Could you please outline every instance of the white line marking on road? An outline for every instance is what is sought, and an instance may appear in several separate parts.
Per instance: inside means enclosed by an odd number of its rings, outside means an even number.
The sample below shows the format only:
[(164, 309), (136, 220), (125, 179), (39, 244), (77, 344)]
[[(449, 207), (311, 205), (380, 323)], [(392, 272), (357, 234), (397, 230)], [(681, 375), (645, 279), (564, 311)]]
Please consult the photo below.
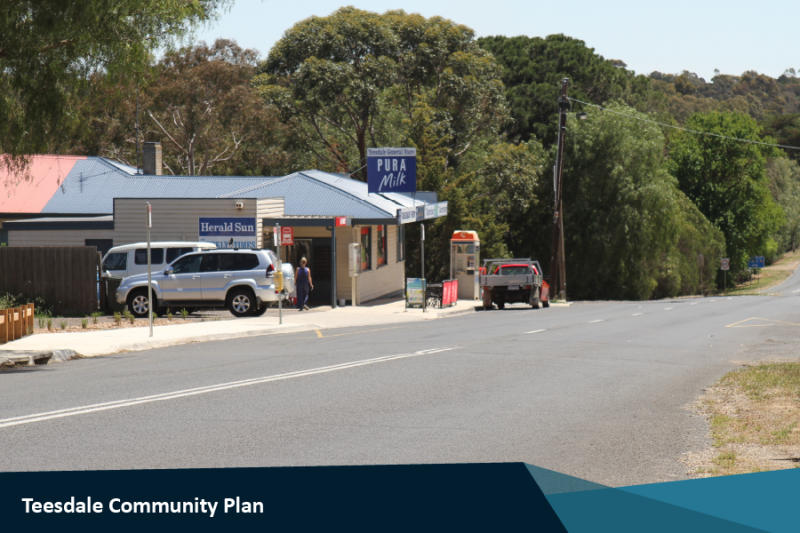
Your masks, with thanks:
[(670, 308), (666, 308), (663, 310), (670, 310), (674, 308), (672, 307), (668, 307)]
[(595, 320), (588, 322), (591, 323), (595, 323), (605, 321), (602, 319), (597, 319), (599, 320)]
[(634, 313), (636, 314), (632, 314), (631, 316), (640, 316), (644, 313)]
[(697, 303), (690, 303), (690, 305), (697, 305)]
[(537, 330), (526, 332), (523, 334), (529, 334), (543, 332), (547, 330), (545, 329), (541, 329)]
[(711, 303), (715, 302), (717, 300), (710, 300)]
[(0, 428), (66, 417), (160, 401), (170, 400), (185, 397), (276, 381), (308, 376), (401, 359), (449, 351), (456, 348), (438, 348), (409, 353), (356, 361), (323, 367), (231, 382), (141, 397), (95, 404), (4, 419), (0, 419)]

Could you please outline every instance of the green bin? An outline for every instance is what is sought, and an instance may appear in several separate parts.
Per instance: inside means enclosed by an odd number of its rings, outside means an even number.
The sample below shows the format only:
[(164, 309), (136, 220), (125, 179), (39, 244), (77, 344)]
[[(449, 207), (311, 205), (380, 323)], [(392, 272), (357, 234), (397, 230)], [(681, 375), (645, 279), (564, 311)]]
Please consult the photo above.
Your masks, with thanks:
[(120, 313), (124, 312), (126, 305), (117, 302), (116, 297), (117, 290), (123, 279), (122, 277), (109, 276), (102, 278), (105, 284), (107, 304), (111, 311)]

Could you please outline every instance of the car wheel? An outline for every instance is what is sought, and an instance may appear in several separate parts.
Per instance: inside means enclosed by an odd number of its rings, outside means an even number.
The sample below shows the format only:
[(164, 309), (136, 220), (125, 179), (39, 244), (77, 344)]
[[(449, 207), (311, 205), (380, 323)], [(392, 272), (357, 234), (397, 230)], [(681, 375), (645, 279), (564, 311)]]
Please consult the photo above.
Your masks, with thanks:
[(499, 310), (500, 308), (500, 310), (504, 309), (505, 305), (505, 302), (497, 302), (496, 304)]
[(530, 304), (533, 309), (539, 309), (541, 306), (541, 301), (539, 293), (537, 289), (534, 294), (531, 298)]
[(548, 300), (544, 300), (542, 303), (542, 307), (547, 308), (551, 307), (550, 306), (549, 299)]
[(128, 306), (129, 310), (135, 317), (142, 318), (148, 316), (149, 303), (148, 298), (148, 292), (146, 288), (142, 288), (132, 292), (128, 299)]
[(265, 314), (268, 308), (268, 306), (265, 302), (264, 304), (262, 304), (260, 308), (253, 312), (251, 316), (255, 316), (256, 317), (261, 316)]
[(251, 315), (256, 309), (256, 303), (252, 291), (245, 289), (235, 289), (229, 293), (227, 303), (228, 310), (236, 317), (246, 317)]

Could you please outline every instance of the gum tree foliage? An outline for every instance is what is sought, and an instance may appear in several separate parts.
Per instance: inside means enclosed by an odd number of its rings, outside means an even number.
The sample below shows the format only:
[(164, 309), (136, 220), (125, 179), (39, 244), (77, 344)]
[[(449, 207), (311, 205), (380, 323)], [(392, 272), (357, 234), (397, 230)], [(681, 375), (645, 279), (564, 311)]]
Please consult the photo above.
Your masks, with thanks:
[(667, 98), (669, 111), (681, 125), (695, 112), (724, 111), (749, 114), (758, 120), (769, 122), (771, 117), (797, 113), (800, 108), (800, 80), (789, 68), (783, 75), (776, 79), (754, 71), (747, 71), (738, 76), (721, 74), (717, 70), (714, 77), (708, 82), (693, 72), (684, 71), (680, 74), (670, 74), (654, 71), (649, 75), (653, 80), (653, 88)]
[[(620, 66), (619, 60), (607, 60), (598, 55), (581, 40), (559, 34), (545, 37), (513, 37), (497, 36), (478, 39), (480, 46), (491, 53), (503, 68), (502, 80), (506, 87), (506, 97), (510, 106), (513, 119), (506, 131), (508, 138), (526, 140), (535, 137), (547, 147), (556, 142), (558, 119), (558, 99), (562, 78), (570, 77), (569, 96), (599, 105), (613, 100), (622, 100), (640, 110), (649, 112), (659, 110), (663, 104), (663, 96), (653, 93), (650, 80), (644, 76), (637, 76)], [(575, 103), (575, 110), (580, 109), (580, 105)]]
[[(283, 119), (304, 133), (308, 147), (325, 167), (357, 174), (366, 181), (366, 147), (386, 146), (405, 139), (422, 143), (422, 138), (414, 139), (413, 132), (420, 132), (420, 122), (437, 133), (436, 155), (444, 169), (455, 164), (486, 135), (494, 133), (507, 117), (499, 68), (490, 56), (475, 43), (473, 30), (440, 17), (427, 18), (397, 10), (379, 14), (346, 6), (326, 17), (312, 17), (296, 24), (276, 43), (261, 69), (263, 74), (256, 79), (257, 88), (265, 98), (281, 110)], [(426, 147), (417, 145), (425, 158)]]
[(772, 237), (777, 245), (775, 252), (772, 256), (768, 255), (764, 258), (770, 263), (777, 259), (780, 255), (789, 250), (794, 250), (800, 242), (800, 164), (795, 160), (784, 157), (770, 159), (767, 163), (766, 170), (769, 181), (769, 188), (774, 200), (783, 210), (785, 214), (785, 222)]
[[(694, 265), (697, 250), (702, 250), (707, 254), (719, 254), (723, 247), (722, 237), (678, 189), (677, 182), (665, 169), (665, 140), (658, 126), (608, 112), (598, 112), (585, 121), (570, 120), (565, 149), (564, 188), (565, 235), (568, 293), (572, 299), (644, 299), (697, 292), (699, 273)], [(646, 118), (646, 115), (619, 104), (611, 104), (610, 109)]]
[[(499, 130), (508, 119), (500, 66), (475, 43), (473, 30), (440, 17), (427, 18), (394, 10), (383, 15), (346, 7), (327, 17), (313, 17), (291, 27), (274, 47), (254, 83), (263, 97), (281, 110), (282, 119), (302, 135), (308, 149), (323, 169), (351, 173), (359, 179), (366, 180), (366, 147), (407, 146), (417, 147), (417, 190), (438, 191), (440, 201), (449, 201), (449, 217), (426, 223), (426, 267), (429, 280), (449, 277), (449, 236), (457, 229), (476, 229), (482, 238), (482, 255), (507, 256), (510, 213), (534, 203), (533, 191), (544, 161), (525, 145), (507, 145)], [(419, 224), (407, 225), (407, 272), (419, 273)]]
[[(766, 172), (767, 157), (779, 157), (781, 152), (774, 148), (727, 139), (678, 131), (670, 139), (669, 170), (678, 180), (680, 188), (697, 206), (702, 213), (725, 235), (726, 253), (731, 260), (731, 272), (735, 274), (745, 269), (749, 256), (774, 254), (777, 245), (770, 235), (779, 230), (784, 221), (783, 209), (773, 200), (769, 187), (770, 182)], [(687, 128), (743, 139), (761, 141), (761, 129), (753, 118), (745, 114), (712, 112), (692, 115), (687, 121)]]
[(173, 42), (175, 38), (186, 34), (195, 26), (211, 18), (230, 2), (225, 0), (16, 0), (0, 2), (0, 152), (9, 155), (0, 161), (1, 166), (17, 172), (24, 170), (26, 163), (24, 155), (42, 151), (53, 138), (65, 134), (73, 118), (69, 104), (69, 94), (88, 79), (92, 72), (106, 72), (110, 77), (133, 76), (148, 64), (152, 52)]
[[(797, 161), (800, 161), (800, 113), (792, 113), (794, 114), (776, 115), (772, 115), (767, 117), (759, 123), (764, 127), (764, 133), (775, 139), (778, 144), (788, 146), (799, 147), (796, 149), (784, 149), (787, 156)], [(797, 92), (800, 93), (800, 87)]]
[[(176, 175), (281, 175), (289, 172), (292, 167), (285, 127), (278, 121), (277, 110), (265, 104), (250, 84), (258, 58), (258, 51), (240, 48), (234, 41), (219, 39), (211, 47), (202, 42), (193, 47), (167, 52), (158, 63), (147, 69), (139, 88), (140, 141), (161, 141), (163, 153), (164, 172)], [(100, 75), (90, 81), (89, 88), (77, 98), (77, 109), (81, 120), (75, 136), (70, 140), (69, 151), (78, 154), (99, 154), (133, 166), (137, 164), (136, 141), (136, 87), (129, 84), (110, 85)]]

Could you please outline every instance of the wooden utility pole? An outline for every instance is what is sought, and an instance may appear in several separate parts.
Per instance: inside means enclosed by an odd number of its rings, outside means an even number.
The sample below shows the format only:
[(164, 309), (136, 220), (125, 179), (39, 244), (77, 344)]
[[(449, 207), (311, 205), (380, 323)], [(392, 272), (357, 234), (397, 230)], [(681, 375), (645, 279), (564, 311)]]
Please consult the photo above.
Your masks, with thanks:
[(567, 95), (569, 79), (565, 77), (562, 81), (560, 94), (558, 102), (559, 106), (559, 120), (556, 165), (554, 171), (555, 199), (553, 227), (552, 251), (550, 265), (550, 299), (560, 298), (566, 300), (566, 281), (563, 224), (563, 167), (564, 141), (566, 131), (567, 115), (569, 108), (569, 101)]

